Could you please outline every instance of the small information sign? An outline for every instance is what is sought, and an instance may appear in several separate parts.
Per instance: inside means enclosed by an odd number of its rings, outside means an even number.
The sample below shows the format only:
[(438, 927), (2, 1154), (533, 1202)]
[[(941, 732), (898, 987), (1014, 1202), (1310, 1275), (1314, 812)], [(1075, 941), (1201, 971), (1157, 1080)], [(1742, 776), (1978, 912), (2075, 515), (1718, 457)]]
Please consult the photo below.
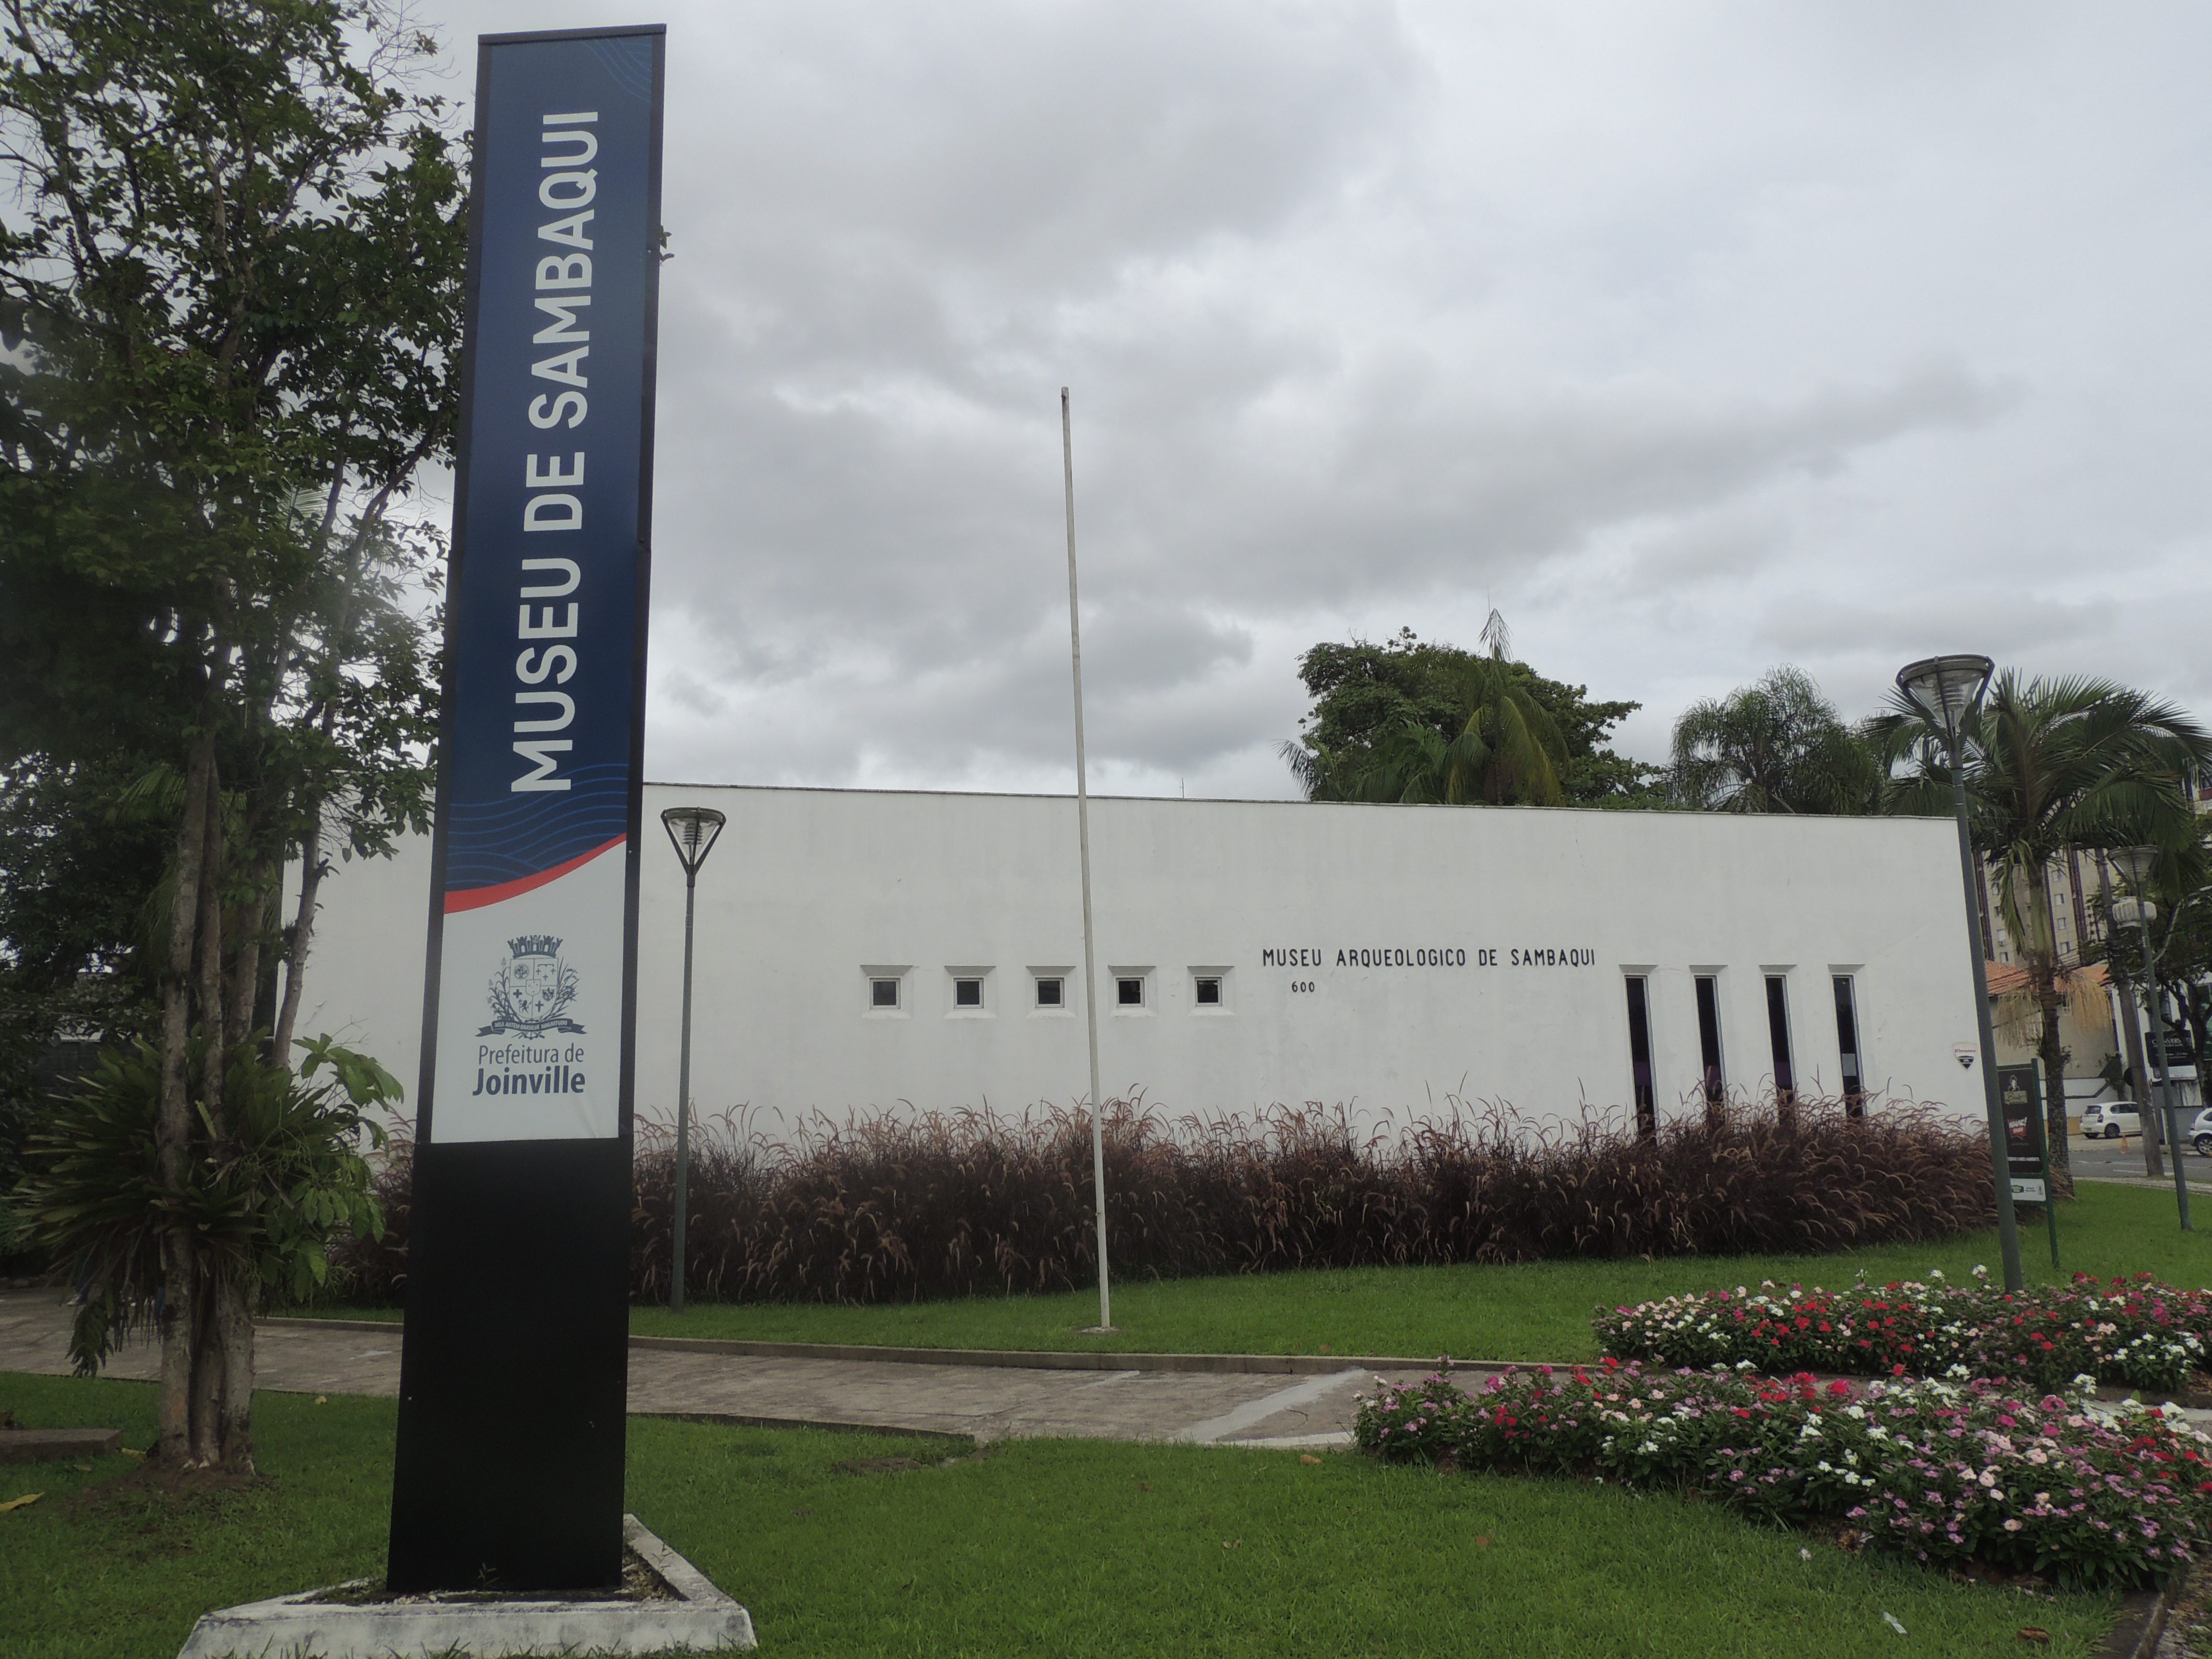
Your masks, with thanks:
[(2043, 1112), (2044, 1103), (2039, 1065), (2033, 1063), (1997, 1067), (1996, 1074), (2006, 1127), (2008, 1173), (2013, 1202), (2042, 1206), (2050, 1237), (2053, 1267), (2060, 1266), (2055, 1208), (2049, 1201), (2051, 1176)]

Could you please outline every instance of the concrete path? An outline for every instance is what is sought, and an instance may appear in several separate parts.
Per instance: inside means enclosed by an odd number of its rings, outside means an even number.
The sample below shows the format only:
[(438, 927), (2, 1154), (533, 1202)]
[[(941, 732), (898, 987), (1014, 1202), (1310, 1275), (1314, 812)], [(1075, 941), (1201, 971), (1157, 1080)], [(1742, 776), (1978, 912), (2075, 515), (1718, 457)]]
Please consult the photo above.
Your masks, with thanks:
[[(1373, 1374), (1361, 1368), (1312, 1375), (1038, 1369), (750, 1357), (633, 1347), (629, 1358), (629, 1408), (634, 1414), (696, 1416), (763, 1423), (866, 1425), (993, 1439), (1043, 1436), (1280, 1446), (1348, 1443), (1355, 1395), (1373, 1388)], [(260, 1386), (280, 1392), (397, 1395), (400, 1330), (321, 1329), (289, 1322), (260, 1328), (256, 1346)], [(67, 1375), (70, 1311), (54, 1291), (0, 1292), (0, 1370)], [(149, 1380), (157, 1373), (157, 1352), (140, 1342), (116, 1355), (106, 1375)]]

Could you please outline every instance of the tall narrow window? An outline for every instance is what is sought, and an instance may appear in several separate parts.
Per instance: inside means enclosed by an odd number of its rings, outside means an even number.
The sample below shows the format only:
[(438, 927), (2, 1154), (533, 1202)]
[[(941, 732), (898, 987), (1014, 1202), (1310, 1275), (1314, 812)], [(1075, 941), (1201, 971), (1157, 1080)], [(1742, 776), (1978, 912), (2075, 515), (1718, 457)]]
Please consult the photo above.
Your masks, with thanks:
[(1694, 978), (1702, 1066), (1702, 1087), (1709, 1121), (1717, 1122), (1723, 1115), (1725, 1089), (1717, 975), (1701, 975)]
[(1633, 1099), (1638, 1136), (1649, 1139), (1656, 1134), (1656, 1101), (1649, 1017), (1647, 981), (1643, 975), (1630, 975), (1626, 980)]
[(1837, 974), (1832, 980), (1839, 1052), (1842, 1090), (1848, 1118), (1863, 1118), (1865, 1111), (1864, 1068), (1860, 1047), (1853, 976)]
[(1787, 1121), (1794, 1121), (1796, 1096), (1788, 1012), (1786, 975), (1767, 975), (1765, 981), (1772, 1067), (1778, 1114)]

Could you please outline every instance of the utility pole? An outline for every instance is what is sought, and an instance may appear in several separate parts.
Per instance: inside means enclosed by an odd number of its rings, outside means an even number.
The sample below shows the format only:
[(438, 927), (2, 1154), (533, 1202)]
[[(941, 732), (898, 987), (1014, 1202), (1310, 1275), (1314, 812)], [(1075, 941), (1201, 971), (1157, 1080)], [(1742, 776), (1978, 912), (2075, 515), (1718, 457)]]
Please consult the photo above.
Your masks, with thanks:
[(1111, 1331), (1110, 1301), (1100, 1073), (1084, 716), (1069, 389), (1060, 390), (1076, 763), (1081, 890), (1085, 958), (1083, 976), (1088, 1024), (1090, 1093), (1101, 1332)]

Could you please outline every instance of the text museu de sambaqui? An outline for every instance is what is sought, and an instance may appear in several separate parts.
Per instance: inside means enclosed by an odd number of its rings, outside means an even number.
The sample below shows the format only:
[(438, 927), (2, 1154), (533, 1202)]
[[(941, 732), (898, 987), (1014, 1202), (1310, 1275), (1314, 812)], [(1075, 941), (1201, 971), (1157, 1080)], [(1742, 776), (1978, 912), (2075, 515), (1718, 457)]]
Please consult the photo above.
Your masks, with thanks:
[(1506, 966), (1515, 968), (1589, 967), (1595, 963), (1595, 950), (1581, 947), (1339, 947), (1332, 953), (1325, 947), (1263, 949), (1261, 966), (1295, 968), (1454, 968)]

